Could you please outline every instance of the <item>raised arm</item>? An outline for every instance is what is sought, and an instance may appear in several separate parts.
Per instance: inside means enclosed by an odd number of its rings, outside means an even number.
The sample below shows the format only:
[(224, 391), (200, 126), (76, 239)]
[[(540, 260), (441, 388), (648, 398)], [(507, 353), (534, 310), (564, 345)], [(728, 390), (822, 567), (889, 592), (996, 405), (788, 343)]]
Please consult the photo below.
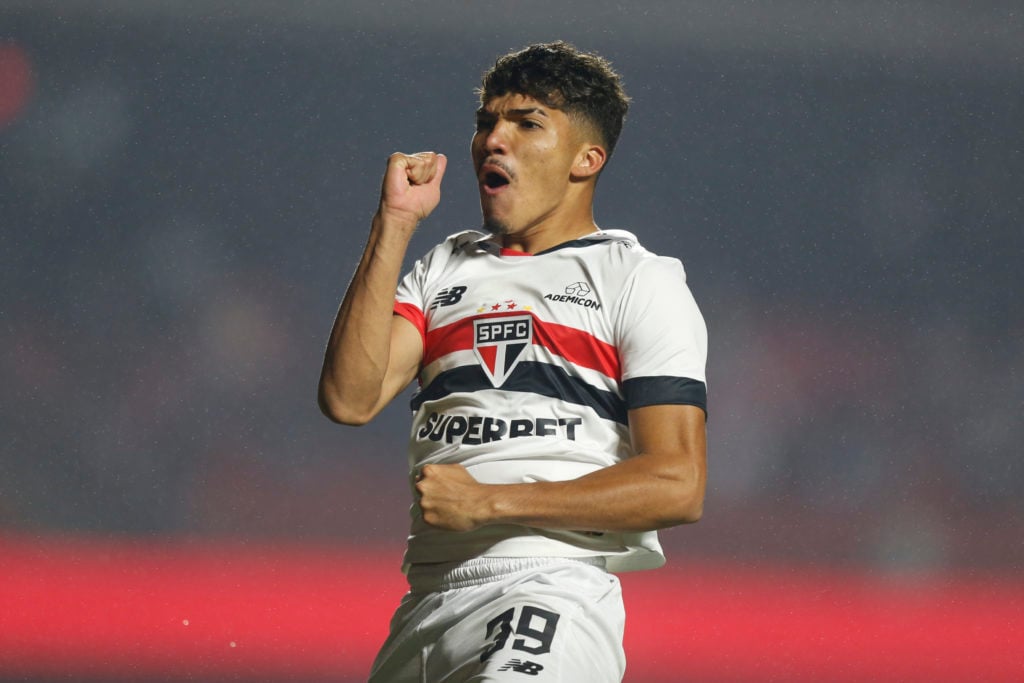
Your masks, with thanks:
[(706, 481), (706, 451), (705, 416), (700, 408), (687, 405), (655, 405), (631, 410), (629, 416), (635, 456), (617, 464), (570, 481), (498, 485), (479, 484), (461, 465), (426, 465), (417, 484), (424, 520), (433, 526), (456, 531), (465, 531), (489, 524), (518, 524), (540, 528), (591, 531), (645, 531), (698, 521), (702, 515)]
[(409, 155), (397, 153), (390, 156), (383, 181), (379, 208), (373, 218), (370, 234), (361, 260), (344, 296), (328, 340), (318, 391), (318, 402), (325, 415), (335, 421), (347, 424), (363, 424), (369, 421), (415, 377), (422, 355), (422, 341), (419, 333), (411, 323), (393, 313), (395, 294), (406, 250), (418, 222), (429, 215), (440, 201), (440, 184), (448, 161), (443, 155), (428, 153)]

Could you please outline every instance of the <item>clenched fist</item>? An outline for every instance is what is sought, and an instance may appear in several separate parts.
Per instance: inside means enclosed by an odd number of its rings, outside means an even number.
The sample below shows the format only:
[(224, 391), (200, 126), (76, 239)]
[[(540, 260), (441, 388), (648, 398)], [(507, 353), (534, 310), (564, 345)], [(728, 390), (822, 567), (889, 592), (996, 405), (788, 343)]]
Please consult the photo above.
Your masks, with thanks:
[(390, 156), (382, 185), (379, 213), (383, 219), (400, 221), (413, 226), (431, 213), (440, 201), (440, 186), (447, 164), (447, 159), (444, 155), (431, 152), (423, 152), (410, 155), (396, 152)]
[(419, 503), (425, 523), (438, 528), (453, 531), (471, 531), (483, 525), (486, 519), (485, 493), (489, 487), (476, 481), (462, 465), (443, 465), (436, 464), (423, 466), (415, 485), (420, 497)]

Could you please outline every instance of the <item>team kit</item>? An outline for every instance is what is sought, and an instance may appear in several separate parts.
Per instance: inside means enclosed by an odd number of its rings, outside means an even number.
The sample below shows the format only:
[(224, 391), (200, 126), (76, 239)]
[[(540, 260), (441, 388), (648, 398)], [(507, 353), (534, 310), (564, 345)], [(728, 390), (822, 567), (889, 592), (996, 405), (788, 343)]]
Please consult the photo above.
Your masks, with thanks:
[[(631, 457), (628, 411), (643, 406), (670, 403), (695, 405), (706, 411), (705, 367), (707, 332), (679, 260), (651, 253), (625, 230), (602, 230), (534, 255), (510, 250), (485, 233), (470, 230), (451, 236), (419, 259), (399, 283), (394, 311), (419, 329), (425, 350), (411, 407), (414, 414), (410, 437), (410, 486), (423, 465), (461, 463), (478, 482), (493, 484), (572, 480)], [(372, 680), (405, 679), (415, 662), (440, 669), (417, 672), (422, 680), (441, 680), (477, 657), (517, 680), (566, 671), (565, 680), (585, 680), (584, 671), (623, 671), (621, 594), (615, 572), (655, 568), (666, 561), (656, 533), (576, 531), (496, 524), (457, 534), (429, 526), (414, 501), (405, 564), (411, 589), (393, 618), (391, 639), (380, 652)], [(530, 587), (530, 603), (504, 601), (514, 590), (493, 577), (513, 575), (524, 565), (573, 574), (572, 580)], [(587, 651), (558, 647), (559, 638), (585, 638), (600, 645)], [(476, 588), (472, 604), (460, 605), (459, 588)], [(419, 637), (405, 641), (403, 623), (414, 624)], [(429, 649), (416, 658), (401, 651), (410, 647)], [(575, 586), (576, 595), (560, 595), (566, 585)], [(579, 591), (591, 592), (582, 609)], [(480, 586), (494, 586), (481, 597)]]

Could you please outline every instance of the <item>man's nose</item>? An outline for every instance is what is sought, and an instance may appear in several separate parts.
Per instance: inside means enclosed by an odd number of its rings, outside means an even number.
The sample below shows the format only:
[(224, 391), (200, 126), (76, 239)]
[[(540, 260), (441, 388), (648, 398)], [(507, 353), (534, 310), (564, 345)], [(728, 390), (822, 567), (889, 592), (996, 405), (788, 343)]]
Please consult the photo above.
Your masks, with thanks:
[(487, 134), (485, 141), (485, 147), (488, 153), (506, 154), (508, 150), (508, 122), (499, 120), (495, 123)]

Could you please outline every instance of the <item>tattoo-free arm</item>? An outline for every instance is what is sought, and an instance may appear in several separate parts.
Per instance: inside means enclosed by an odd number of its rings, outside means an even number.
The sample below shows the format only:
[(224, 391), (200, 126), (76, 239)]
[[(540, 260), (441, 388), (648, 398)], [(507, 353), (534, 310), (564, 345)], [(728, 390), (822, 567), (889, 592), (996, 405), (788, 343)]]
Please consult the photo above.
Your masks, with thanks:
[(636, 456), (570, 481), (496, 485), (479, 484), (461, 465), (427, 465), (421, 471), (417, 486), (424, 519), (428, 524), (449, 530), (464, 531), (491, 524), (515, 524), (552, 529), (630, 532), (651, 530), (698, 521), (702, 515), (706, 480), (706, 451), (705, 416), (701, 408), (685, 405), (654, 405), (631, 410), (628, 417)]
[(422, 354), (422, 340), (418, 330), (404, 318), (393, 315), (394, 299), (406, 249), (417, 224), (435, 208), (440, 198), (440, 184), (446, 165), (445, 157), (431, 153), (408, 155), (395, 153), (390, 157), (383, 182), (379, 209), (373, 219), (370, 235), (356, 272), (347, 290), (332, 328), (325, 354), (318, 390), (318, 402), (325, 415), (338, 422), (349, 424), (363, 424), (370, 420), (415, 377)]

